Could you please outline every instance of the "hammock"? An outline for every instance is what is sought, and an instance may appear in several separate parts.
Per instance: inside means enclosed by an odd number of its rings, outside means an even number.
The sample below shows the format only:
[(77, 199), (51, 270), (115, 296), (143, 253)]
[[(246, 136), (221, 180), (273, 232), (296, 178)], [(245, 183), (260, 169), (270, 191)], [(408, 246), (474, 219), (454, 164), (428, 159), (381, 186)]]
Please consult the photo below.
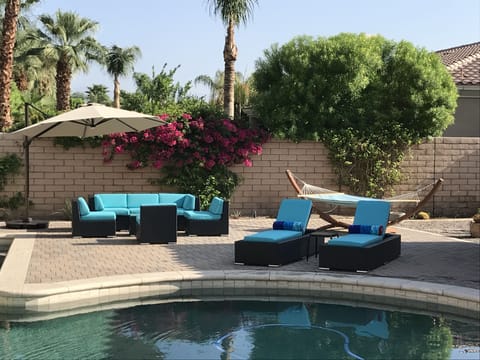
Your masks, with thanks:
[[(314, 202), (330, 204), (336, 206), (356, 207), (359, 200), (378, 200), (376, 199), (346, 194), (341, 192), (337, 192), (317, 186), (308, 184), (293, 174), (290, 170), (286, 170), (287, 177), (297, 193), (297, 196), (310, 199)], [(409, 204), (414, 206), (402, 215), (389, 221), (388, 225), (394, 224), (411, 217), (429, 200), (438, 189), (444, 180), (440, 178), (435, 182), (427, 185), (415, 191), (397, 196), (383, 199), (393, 204)], [(330, 224), (322, 228), (339, 227), (347, 227), (351, 225), (337, 220), (327, 213), (315, 206), (318, 213), (321, 218)], [(421, 194), (425, 194), (421, 199)]]

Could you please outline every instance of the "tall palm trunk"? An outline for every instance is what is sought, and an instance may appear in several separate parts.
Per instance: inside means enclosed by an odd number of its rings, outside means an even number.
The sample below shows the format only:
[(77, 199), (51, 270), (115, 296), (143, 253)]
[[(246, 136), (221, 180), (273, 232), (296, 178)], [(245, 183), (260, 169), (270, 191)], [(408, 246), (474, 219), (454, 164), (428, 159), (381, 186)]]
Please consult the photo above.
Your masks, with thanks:
[(228, 24), (227, 33), (225, 40), (225, 44), (223, 53), (225, 66), (224, 75), (224, 111), (230, 119), (234, 119), (234, 96), (235, 74), (235, 62), (237, 58), (237, 47), (234, 40), (234, 22), (230, 19)]
[(70, 99), (71, 83), (72, 71), (68, 62), (67, 58), (63, 57), (58, 61), (56, 69), (56, 83), (57, 87), (56, 91), (57, 103), (57, 110), (70, 110)]
[(5, 13), (3, 24), (2, 41), (0, 52), (0, 124), (2, 128), (6, 128), (10, 127), (12, 123), (10, 105), (11, 88), (10, 86), (12, 78), (13, 68), (13, 54), (16, 36), (17, 22), (20, 10), (20, 0), (6, 0)]
[(118, 75), (115, 75), (114, 78), (114, 107), (116, 108), (120, 108), (120, 83), (118, 77)]

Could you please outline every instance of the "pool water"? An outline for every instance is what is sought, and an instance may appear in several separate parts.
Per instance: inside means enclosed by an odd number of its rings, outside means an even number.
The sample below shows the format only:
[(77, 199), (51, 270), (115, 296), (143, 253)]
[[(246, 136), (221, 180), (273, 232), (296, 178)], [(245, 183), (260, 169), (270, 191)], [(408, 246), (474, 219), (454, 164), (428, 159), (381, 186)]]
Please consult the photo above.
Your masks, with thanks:
[(458, 359), (479, 359), (480, 331), (479, 322), (461, 321), (441, 316), (432, 316), (362, 307), (322, 303), (295, 302), (237, 301), (232, 300), (165, 303), (90, 313), (34, 322), (16, 322), (0, 321), (0, 359), (199, 359)]

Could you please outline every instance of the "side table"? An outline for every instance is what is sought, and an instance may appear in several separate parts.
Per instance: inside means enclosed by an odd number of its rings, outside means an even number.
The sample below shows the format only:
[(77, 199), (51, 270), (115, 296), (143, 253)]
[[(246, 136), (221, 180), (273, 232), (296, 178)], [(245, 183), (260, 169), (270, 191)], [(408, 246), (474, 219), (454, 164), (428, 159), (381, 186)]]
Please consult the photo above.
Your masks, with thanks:
[(310, 235), (308, 238), (307, 245), (307, 249), (306, 260), (307, 262), (309, 257), (310, 243), (311, 238), (315, 241), (314, 248), (314, 252), (315, 258), (318, 257), (318, 247), (319, 245), (323, 245), (325, 242), (325, 238), (329, 238), (337, 237), (339, 236), (337, 232), (326, 230), (318, 230), (308, 234)]
[(140, 224), (136, 228), (136, 237), (138, 241), (152, 243), (162, 243), (164, 244), (177, 241), (177, 209), (176, 204), (160, 204), (158, 205), (145, 205), (140, 207)]

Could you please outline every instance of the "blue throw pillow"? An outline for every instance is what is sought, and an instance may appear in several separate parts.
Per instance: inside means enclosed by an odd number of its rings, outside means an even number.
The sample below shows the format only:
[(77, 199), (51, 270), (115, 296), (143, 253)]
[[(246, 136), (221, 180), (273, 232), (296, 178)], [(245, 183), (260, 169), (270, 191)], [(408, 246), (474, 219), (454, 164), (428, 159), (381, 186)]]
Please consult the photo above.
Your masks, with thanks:
[(383, 226), (381, 225), (350, 225), (348, 228), (348, 232), (352, 234), (367, 234), (382, 235), (383, 233)]
[(278, 220), (273, 223), (273, 230), (288, 230), (299, 231), (303, 231), (303, 223), (299, 221), (278, 221)]

